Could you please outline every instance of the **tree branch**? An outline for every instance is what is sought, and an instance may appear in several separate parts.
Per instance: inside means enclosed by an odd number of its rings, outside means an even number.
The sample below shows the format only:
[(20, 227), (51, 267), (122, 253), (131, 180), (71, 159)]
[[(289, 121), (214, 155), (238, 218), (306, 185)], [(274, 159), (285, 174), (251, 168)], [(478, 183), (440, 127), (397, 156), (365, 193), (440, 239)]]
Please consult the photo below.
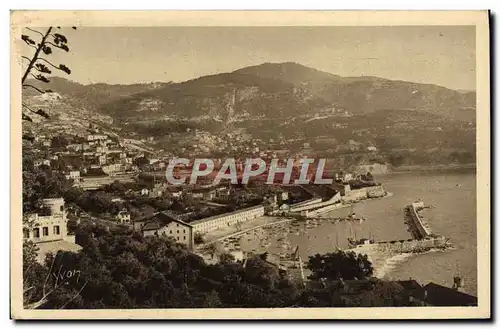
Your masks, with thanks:
[(49, 41), (46, 41), (45, 44), (48, 44), (60, 49), (62, 49), (60, 46), (53, 43)]
[(22, 56), (20, 57), (29, 61), (31, 61), (31, 59), (25, 56)]
[(45, 45), (46, 40), (48, 36), (49, 36), (52, 29), (52, 27), (49, 27), (47, 31), (43, 37), (40, 43), (36, 49), (36, 51), (25, 72), (22, 78), (22, 83), (23, 85), (30, 72), (39, 55), (40, 52)]
[(31, 112), (35, 114), (36, 114), (36, 111), (33, 110), (25, 104), (23, 103), (22, 102), (22, 106)]
[(28, 41), (24, 40), (22, 41), (25, 41), (26, 44), (31, 47), (35, 49), (37, 49), (37, 47), (29, 43)]
[(49, 61), (44, 58), (40, 57), (36, 59), (38, 60), (42, 60), (53, 67), (54, 68), (60, 70), (60, 68), (53, 64)]
[(40, 89), (29, 84), (23, 84), (22, 87), (30, 87), (34, 89), (43, 94), (45, 94), (45, 91), (40, 90)]
[(40, 34), (42, 37), (43, 39), (44, 35), (42, 33), (36, 30), (26, 27), (27, 30)]

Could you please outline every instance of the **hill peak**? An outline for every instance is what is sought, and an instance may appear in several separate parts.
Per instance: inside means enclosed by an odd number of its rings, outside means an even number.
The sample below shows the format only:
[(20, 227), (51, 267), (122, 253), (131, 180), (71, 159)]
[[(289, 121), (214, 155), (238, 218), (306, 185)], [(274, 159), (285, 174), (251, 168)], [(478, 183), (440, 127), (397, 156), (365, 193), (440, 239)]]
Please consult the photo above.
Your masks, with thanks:
[(265, 78), (279, 79), (294, 84), (310, 81), (315, 81), (336, 80), (340, 78), (339, 76), (312, 68), (295, 62), (283, 62), (275, 63), (268, 62), (257, 65), (246, 67), (235, 71), (232, 73), (247, 74), (254, 75)]

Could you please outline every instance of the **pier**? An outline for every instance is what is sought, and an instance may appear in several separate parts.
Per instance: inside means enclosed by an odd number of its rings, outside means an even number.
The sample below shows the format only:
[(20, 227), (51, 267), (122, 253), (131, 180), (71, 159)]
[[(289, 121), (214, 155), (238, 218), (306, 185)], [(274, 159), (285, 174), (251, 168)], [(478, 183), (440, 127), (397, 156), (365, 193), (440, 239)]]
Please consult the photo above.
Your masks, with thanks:
[(408, 226), (408, 230), (414, 239), (424, 239), (432, 235), (432, 231), (427, 225), (426, 221), (422, 218), (424, 217), (419, 214), (419, 211), (425, 207), (423, 202), (415, 202), (405, 208), (405, 222)]

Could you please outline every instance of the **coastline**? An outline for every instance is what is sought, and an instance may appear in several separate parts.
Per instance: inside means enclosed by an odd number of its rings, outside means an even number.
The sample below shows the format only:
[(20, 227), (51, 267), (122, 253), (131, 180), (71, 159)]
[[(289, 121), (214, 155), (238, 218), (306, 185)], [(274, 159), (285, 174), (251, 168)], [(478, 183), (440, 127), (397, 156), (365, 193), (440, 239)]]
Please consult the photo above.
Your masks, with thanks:
[(386, 173), (377, 174), (379, 175), (395, 173), (423, 172), (424, 171), (436, 172), (445, 171), (470, 170), (476, 170), (476, 163), (471, 163), (467, 164), (457, 164), (435, 165), (407, 165), (395, 167), (391, 167), (391, 170)]

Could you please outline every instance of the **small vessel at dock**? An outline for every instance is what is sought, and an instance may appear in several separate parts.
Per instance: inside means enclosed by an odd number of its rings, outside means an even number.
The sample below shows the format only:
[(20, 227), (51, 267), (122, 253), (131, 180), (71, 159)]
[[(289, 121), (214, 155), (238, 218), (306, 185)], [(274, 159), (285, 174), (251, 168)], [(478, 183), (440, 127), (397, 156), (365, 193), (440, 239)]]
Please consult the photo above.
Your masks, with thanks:
[(354, 229), (354, 235), (353, 233), (353, 229), (351, 224), (350, 228), (351, 232), (351, 236), (347, 238), (349, 246), (352, 248), (354, 248), (360, 245), (372, 244), (376, 243), (375, 242), (374, 238), (371, 237), (371, 232), (369, 238), (363, 238), (357, 239), (356, 235), (356, 231)]

